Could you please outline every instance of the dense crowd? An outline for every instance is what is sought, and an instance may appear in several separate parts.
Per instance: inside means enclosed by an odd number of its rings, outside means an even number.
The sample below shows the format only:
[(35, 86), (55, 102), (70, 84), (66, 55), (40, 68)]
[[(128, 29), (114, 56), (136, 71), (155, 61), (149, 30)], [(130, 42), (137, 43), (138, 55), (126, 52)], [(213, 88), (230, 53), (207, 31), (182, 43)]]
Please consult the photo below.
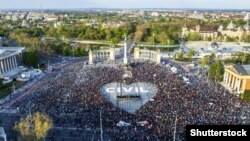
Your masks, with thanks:
[[(45, 85), (32, 97), (20, 105), (20, 112), (27, 115), (30, 108), (32, 112), (39, 111), (47, 113), (54, 120), (54, 126), (61, 127), (66, 127), (89, 128), (93, 130), (100, 130), (100, 111), (102, 114), (103, 131), (113, 140), (146, 140), (150, 141), (155, 140), (172, 140), (176, 124), (176, 140), (184, 140), (185, 136), (185, 125), (190, 124), (250, 124), (250, 105), (242, 101), (237, 97), (227, 91), (219, 84), (206, 81), (203, 79), (197, 79), (195, 84), (187, 84), (179, 77), (186, 74), (181, 69), (176, 73), (172, 73), (169, 68), (151, 63), (144, 62), (142, 63), (133, 63), (129, 68), (132, 73), (132, 78), (123, 79), (123, 68), (119, 66), (114, 66), (110, 67), (104, 66), (84, 66), (77, 64), (67, 68), (52, 81)], [(104, 98), (100, 92), (100, 87), (105, 84), (112, 82), (123, 82), (127, 83), (142, 82), (147, 82), (156, 85), (158, 89), (157, 95), (153, 98), (154, 100), (147, 103), (134, 113), (128, 113), (116, 107)], [(124, 121), (131, 124), (131, 126), (117, 126), (118, 121)], [(136, 124), (140, 121), (147, 121), (147, 124)]]

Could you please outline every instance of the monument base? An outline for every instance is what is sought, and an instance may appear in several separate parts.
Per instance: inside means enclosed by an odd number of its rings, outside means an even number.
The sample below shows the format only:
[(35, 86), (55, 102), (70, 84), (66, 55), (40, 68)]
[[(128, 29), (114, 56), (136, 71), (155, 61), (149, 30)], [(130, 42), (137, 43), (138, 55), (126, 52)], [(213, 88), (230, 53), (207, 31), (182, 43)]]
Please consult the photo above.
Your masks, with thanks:
[(125, 65), (127, 65), (128, 64), (128, 60), (127, 59), (123, 59), (124, 66)]

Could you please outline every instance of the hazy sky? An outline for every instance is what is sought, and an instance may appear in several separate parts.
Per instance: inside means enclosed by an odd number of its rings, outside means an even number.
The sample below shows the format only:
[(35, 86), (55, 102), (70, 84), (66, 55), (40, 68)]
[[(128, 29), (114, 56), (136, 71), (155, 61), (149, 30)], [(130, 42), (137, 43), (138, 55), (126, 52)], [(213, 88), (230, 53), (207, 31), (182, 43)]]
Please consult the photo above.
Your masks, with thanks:
[(250, 9), (250, 0), (0, 0), (0, 8), (2, 9), (19, 8), (210, 8), (231, 9)]

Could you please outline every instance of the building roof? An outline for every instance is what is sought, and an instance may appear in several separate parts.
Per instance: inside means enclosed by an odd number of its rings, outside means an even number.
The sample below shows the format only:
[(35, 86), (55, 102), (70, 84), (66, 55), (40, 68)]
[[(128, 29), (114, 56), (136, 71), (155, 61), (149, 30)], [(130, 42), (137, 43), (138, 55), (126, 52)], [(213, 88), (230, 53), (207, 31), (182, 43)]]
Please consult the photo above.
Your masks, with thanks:
[(235, 29), (235, 25), (232, 20), (227, 27), (228, 30), (232, 30)]
[(200, 32), (216, 32), (218, 28), (217, 26), (203, 26), (200, 28)]
[(0, 60), (3, 59), (4, 59), (11, 56), (22, 53), (25, 49), (24, 47), (0, 47)]
[(247, 72), (249, 76), (250, 74), (250, 65), (243, 65), (244, 68)]
[[(233, 65), (233, 68), (237, 73), (241, 75), (250, 75), (248, 71), (245, 68), (243, 65)], [(250, 69), (250, 68), (249, 68)], [(250, 71), (250, 70), (249, 71)]]

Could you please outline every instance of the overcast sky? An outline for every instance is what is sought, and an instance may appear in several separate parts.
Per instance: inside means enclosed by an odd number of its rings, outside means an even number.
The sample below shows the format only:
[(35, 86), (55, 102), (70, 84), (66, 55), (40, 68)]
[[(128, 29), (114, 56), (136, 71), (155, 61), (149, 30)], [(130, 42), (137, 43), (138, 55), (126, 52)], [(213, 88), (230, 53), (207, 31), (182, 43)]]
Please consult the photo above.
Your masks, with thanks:
[(25, 8), (39, 8), (37, 9), (44, 8), (200, 8), (233, 9), (250, 9), (250, 0), (0, 0), (0, 8), (2, 9)]

